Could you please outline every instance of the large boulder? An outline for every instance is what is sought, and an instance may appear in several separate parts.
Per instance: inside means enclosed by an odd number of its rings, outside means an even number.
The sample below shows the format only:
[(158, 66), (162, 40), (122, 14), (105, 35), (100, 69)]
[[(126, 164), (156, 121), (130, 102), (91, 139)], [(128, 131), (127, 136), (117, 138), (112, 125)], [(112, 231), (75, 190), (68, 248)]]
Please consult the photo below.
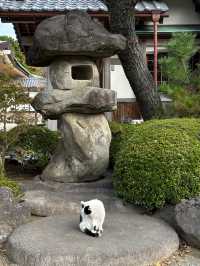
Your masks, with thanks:
[(7, 247), (7, 254), (9, 259), (21, 266), (99, 266), (137, 266), (158, 265), (158, 262), (170, 257), (179, 247), (179, 240), (177, 235), (172, 228), (161, 221), (152, 218), (145, 215), (140, 215), (132, 211), (125, 212), (116, 212), (112, 213), (108, 212), (105, 220), (103, 237), (99, 238), (92, 238), (81, 232), (78, 228), (78, 222), (79, 218), (77, 214), (73, 215), (57, 216), (40, 219), (16, 229), (10, 238)]
[(58, 56), (69, 55), (86, 56), (98, 58), (109, 57), (126, 48), (126, 38), (120, 35), (112, 34), (108, 32), (100, 22), (91, 18), (86, 12), (76, 11), (72, 11), (64, 15), (55, 16), (42, 21), (37, 28), (34, 35), (33, 45), (28, 54), (27, 62), (29, 65), (40, 66), (47, 66)]
[(22, 202), (23, 203), (18, 203), (15, 199), (10, 189), (2, 187), (0, 187), (0, 247), (4, 244), (9, 236), (13, 230), (13, 229), (22, 224), (28, 221), (30, 218), (31, 213), (29, 208)]
[[(97, 189), (91, 193), (89, 189), (83, 192), (71, 191), (72, 192), (63, 191), (56, 191), (34, 190), (25, 192), (24, 197), (23, 197), (26, 203), (30, 208), (33, 215), (42, 217), (49, 216), (53, 216), (61, 214), (75, 214), (80, 215), (80, 201), (88, 201), (88, 199), (92, 199), (97, 198), (105, 203), (104, 204), (107, 211), (124, 211), (128, 208), (125, 207), (120, 199), (114, 197), (113, 191), (100, 193)], [(65, 186), (68, 187), (68, 184)]]
[(177, 224), (181, 231), (181, 235), (188, 244), (195, 247), (200, 248), (200, 197), (199, 197), (189, 200), (184, 200), (179, 204), (176, 206), (175, 211), (175, 215)]
[(41, 178), (44, 180), (50, 180), (62, 182), (80, 182), (96, 180), (106, 171), (109, 161), (109, 150), (111, 139), (111, 132), (107, 120), (103, 114), (97, 115), (71, 114), (63, 114), (59, 122), (61, 132), (63, 136), (52, 159), (43, 172)]
[(116, 92), (112, 90), (96, 88), (97, 87), (87, 87), (83, 89), (70, 90), (66, 91), (62, 90), (54, 90), (44, 91), (38, 94), (34, 99), (31, 105), (46, 118), (53, 119), (58, 119), (62, 114), (67, 113), (71, 113), (96, 114), (112, 111), (116, 109), (117, 105), (117, 101)]

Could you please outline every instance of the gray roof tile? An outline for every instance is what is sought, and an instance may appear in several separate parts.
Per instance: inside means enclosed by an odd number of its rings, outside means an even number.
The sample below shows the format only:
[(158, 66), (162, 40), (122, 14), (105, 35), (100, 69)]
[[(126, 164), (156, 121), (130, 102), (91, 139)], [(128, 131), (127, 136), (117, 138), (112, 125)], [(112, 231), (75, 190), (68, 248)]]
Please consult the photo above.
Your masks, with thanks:
[(166, 3), (162, 2), (154, 1), (141, 1), (137, 2), (137, 3), (135, 7), (135, 10), (138, 12), (150, 12), (154, 11), (167, 12), (169, 9)]
[(19, 84), (22, 84), (20, 85), (26, 88), (46, 88), (47, 86), (47, 80), (44, 78), (36, 78), (31, 77), (24, 79), (20, 79), (18, 80)]
[(59, 11), (74, 10), (95, 11), (108, 11), (107, 7), (106, 6), (102, 1), (98, 0), (23, 0), (19, 1), (13, 0), (0, 0), (0, 11), (14, 11), (18, 12), (23, 11), (33, 11), (37, 12), (46, 11)]

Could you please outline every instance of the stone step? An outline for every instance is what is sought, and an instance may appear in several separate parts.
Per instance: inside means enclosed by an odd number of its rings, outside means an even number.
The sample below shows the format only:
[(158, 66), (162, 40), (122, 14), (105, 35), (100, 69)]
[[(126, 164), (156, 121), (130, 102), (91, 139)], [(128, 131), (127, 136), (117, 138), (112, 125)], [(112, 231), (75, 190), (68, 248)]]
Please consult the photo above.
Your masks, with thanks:
[(179, 245), (178, 237), (173, 229), (163, 222), (145, 215), (140, 215), (132, 212), (122, 213), (108, 213), (106, 217), (103, 236), (100, 238), (93, 238), (82, 233), (78, 228), (79, 216), (75, 215), (57, 216), (45, 218), (39, 220), (19, 227), (14, 232), (9, 238), (7, 246), (7, 254), (10, 260), (21, 266), (100, 266), (148, 266), (153, 265), (162, 260), (168, 257), (178, 249)]
[(59, 214), (74, 213), (80, 214), (80, 201), (87, 201), (98, 198), (100, 200), (104, 203), (106, 211), (117, 211), (115, 210), (122, 211), (126, 208), (123, 204), (121, 200), (115, 197), (112, 192), (108, 193), (84, 192), (80, 193), (74, 192), (60, 192), (40, 190), (34, 190), (25, 192), (24, 198), (26, 205), (30, 208), (33, 215), (42, 216), (50, 216)]
[(113, 191), (113, 186), (111, 177), (112, 173), (110, 172), (106, 173), (106, 177), (100, 180), (92, 182), (76, 183), (63, 183), (47, 181), (44, 182), (39, 179), (39, 177), (33, 180), (24, 180), (20, 182), (23, 191), (36, 190), (61, 191), (59, 192), (78, 192), (88, 192), (105, 193)]

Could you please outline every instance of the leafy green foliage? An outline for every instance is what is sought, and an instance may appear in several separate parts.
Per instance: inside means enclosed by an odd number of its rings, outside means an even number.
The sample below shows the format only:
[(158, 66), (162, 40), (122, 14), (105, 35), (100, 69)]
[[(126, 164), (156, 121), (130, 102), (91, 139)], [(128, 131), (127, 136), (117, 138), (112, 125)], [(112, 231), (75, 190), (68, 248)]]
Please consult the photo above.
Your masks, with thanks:
[(0, 161), (3, 168), (5, 168), (5, 159), (6, 153), (9, 148), (16, 139), (17, 139), (18, 135), (16, 134), (12, 135), (8, 130), (7, 127), (9, 119), (18, 123), (22, 123), (27, 122), (28, 119), (27, 119), (25, 111), (25, 104), (29, 104), (30, 100), (28, 96), (21, 86), (17, 83), (11, 78), (10, 79), (9, 72), (7, 75), (3, 74), (0, 74), (0, 86), (1, 90), (0, 97), (0, 122), (2, 123), (3, 127), (3, 128), (0, 133)]
[(14, 195), (15, 196), (17, 197), (21, 195), (22, 193), (20, 186), (15, 181), (11, 180), (6, 177), (4, 172), (4, 168), (0, 162), (0, 187), (6, 187), (11, 189)]
[(18, 197), (23, 194), (22, 193), (20, 186), (17, 184), (18, 183), (5, 177), (0, 177), (0, 187), (7, 187), (11, 189), (15, 197)]
[(169, 42), (167, 46), (168, 50), (168, 57), (163, 58), (159, 61), (164, 75), (168, 82), (164, 83), (160, 86), (160, 91), (168, 95), (172, 98), (173, 102), (173, 109), (170, 114), (182, 117), (200, 116), (200, 93), (199, 95), (200, 87), (200, 68), (198, 65), (194, 71), (190, 67), (190, 59), (199, 49), (196, 43), (196, 35), (189, 33), (176, 33)]
[(109, 123), (110, 129), (111, 129), (112, 137), (110, 148), (110, 165), (113, 167), (115, 163), (118, 153), (120, 149), (121, 145), (123, 145), (123, 141), (126, 141), (126, 137), (128, 134), (128, 132), (134, 129), (134, 125), (128, 124), (123, 124), (116, 122), (113, 121)]
[(140, 125), (131, 126), (128, 131), (122, 133), (122, 142), (118, 151), (114, 169), (114, 177), (113, 175), (114, 184), (117, 194), (125, 200), (144, 207), (151, 209), (163, 207), (165, 203), (176, 203), (185, 198), (189, 198), (198, 195), (200, 191), (200, 120), (196, 119), (169, 119), (164, 120), (154, 120), (146, 122)]
[(169, 115), (181, 117), (199, 117), (200, 115), (200, 96), (199, 92), (195, 92), (187, 89), (183, 86), (179, 85), (165, 84), (160, 85), (160, 90), (164, 93), (168, 95), (173, 101), (173, 103), (170, 107), (170, 112), (168, 112)]
[(183, 32), (181, 33), (177, 33), (173, 34), (173, 37), (168, 44), (168, 50), (170, 54), (173, 58), (176, 58), (181, 62), (187, 63), (191, 57), (193, 55), (197, 52), (199, 48), (198, 47), (195, 40), (196, 36), (192, 33)]
[(175, 84), (183, 85), (186, 84), (190, 84), (191, 69), (190, 69), (189, 65), (189, 61), (192, 56), (197, 52), (199, 48), (196, 43), (196, 37), (194, 34), (190, 33), (175, 33), (172, 37), (167, 46), (168, 52), (168, 57), (165, 57), (159, 60), (162, 67), (163, 74), (167, 77), (169, 81)]
[[(43, 169), (48, 163), (48, 162), (56, 148), (59, 138), (58, 132), (51, 131), (45, 127), (39, 126), (27, 126), (22, 125), (17, 127), (10, 131), (10, 134), (15, 134), (17, 130), (22, 133), (18, 134), (18, 138), (12, 146), (10, 150), (16, 154), (19, 161), (20, 161), (24, 164), (32, 162), (32, 167), (34, 168)], [(23, 127), (22, 131), (20, 127)]]
[(25, 57), (23, 53), (21, 52), (18, 41), (12, 38), (13, 37), (5, 36), (0, 36), (0, 41), (8, 41), (11, 45), (11, 49), (15, 55), (16, 59), (27, 69), (32, 73), (38, 75), (42, 75), (42, 71), (41, 68), (32, 67), (27, 65), (25, 61)]
[(0, 108), (1, 114), (5, 108), (6, 109), (10, 108), (9, 112), (13, 108), (17, 108), (18, 105), (22, 104), (26, 104), (30, 102), (28, 95), (20, 85), (9, 77), (10, 76), (1, 75), (0, 73), (0, 85), (1, 89), (0, 100)]

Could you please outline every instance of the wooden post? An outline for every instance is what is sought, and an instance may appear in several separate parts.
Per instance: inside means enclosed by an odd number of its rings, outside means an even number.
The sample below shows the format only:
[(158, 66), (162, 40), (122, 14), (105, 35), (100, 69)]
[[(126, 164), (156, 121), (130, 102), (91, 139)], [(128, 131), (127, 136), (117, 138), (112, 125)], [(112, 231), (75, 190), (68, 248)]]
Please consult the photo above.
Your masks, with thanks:
[(152, 16), (154, 32), (154, 80), (157, 88), (158, 80), (158, 25), (160, 18), (160, 13), (153, 13)]
[[(103, 85), (102, 87), (106, 89), (111, 89), (111, 78), (110, 69), (111, 61), (110, 63), (111, 59), (109, 58), (105, 58), (102, 60), (103, 66), (103, 78), (102, 76), (103, 80), (102, 85)], [(107, 121), (112, 121), (112, 112), (106, 112), (105, 114), (107, 119), (109, 120)]]

